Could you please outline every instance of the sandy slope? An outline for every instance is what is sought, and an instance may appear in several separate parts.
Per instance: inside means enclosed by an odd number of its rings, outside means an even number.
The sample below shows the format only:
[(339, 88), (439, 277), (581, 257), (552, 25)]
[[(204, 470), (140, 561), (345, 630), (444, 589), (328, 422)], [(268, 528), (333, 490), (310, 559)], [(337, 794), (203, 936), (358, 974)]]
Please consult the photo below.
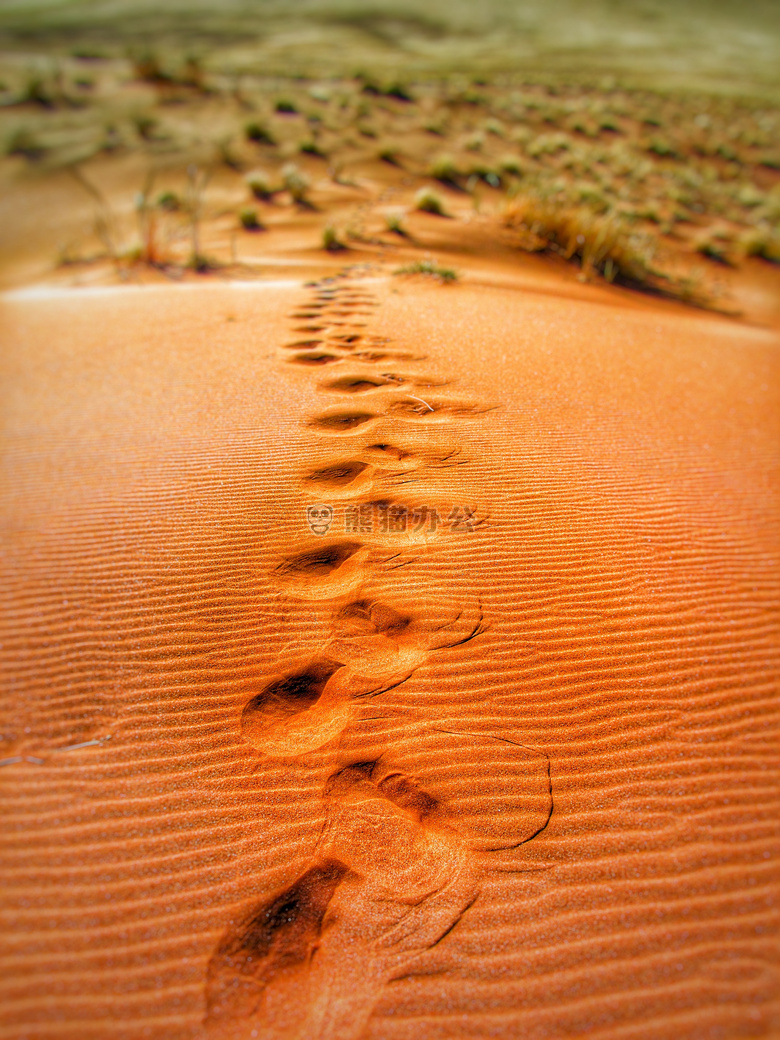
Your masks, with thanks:
[[(389, 277), (377, 266), (307, 288), (296, 282), (14, 293), (4, 297), (6, 428), (4, 707), (2, 874), (2, 1038), (465, 1037), (734, 1038), (780, 1035), (778, 774), (778, 336), (758, 327), (649, 302), (529, 293), (485, 277), (455, 287)], [(306, 506), (332, 507), (331, 529), (320, 537), (307, 526)]]

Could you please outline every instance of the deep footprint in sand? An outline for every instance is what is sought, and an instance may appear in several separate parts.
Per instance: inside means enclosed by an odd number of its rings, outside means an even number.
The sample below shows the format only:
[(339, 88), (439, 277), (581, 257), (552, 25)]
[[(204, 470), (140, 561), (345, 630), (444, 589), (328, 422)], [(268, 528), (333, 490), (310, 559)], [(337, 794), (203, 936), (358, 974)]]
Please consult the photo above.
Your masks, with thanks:
[(354, 712), (356, 697), (374, 692), (374, 688), (364, 682), (355, 683), (355, 677), (340, 665), (324, 656), (301, 668), (270, 682), (244, 706), (241, 718), (241, 735), (246, 743), (265, 754), (286, 758), (297, 757), (327, 744), (341, 734), (348, 724)]
[(299, 353), (288, 359), (291, 363), (308, 366), (319, 366), (336, 363), (343, 360), (342, 358), (337, 355), (325, 352), (314, 352), (312, 353)]
[(210, 961), (208, 972), (206, 1026), (211, 1036), (250, 1036), (252, 1026), (261, 1026), (263, 1037), (290, 1040), (353, 1040), (361, 1035), (385, 983), (399, 976), (422, 954), (449, 934), (478, 896), (478, 882), (467, 855), (451, 836), (428, 823), (426, 794), (398, 777), (374, 777), (374, 763), (343, 768), (329, 779), (325, 792), (327, 823), (315, 854), (315, 863), (292, 884), (248, 912), (240, 922), (227, 930)]
[(374, 413), (358, 411), (339, 411), (330, 413), (325, 413), (312, 419), (309, 424), (313, 428), (318, 431), (330, 434), (349, 434), (378, 418)]
[(344, 539), (324, 542), (318, 545), (287, 556), (276, 569), (275, 574), (279, 582), (291, 592), (305, 599), (327, 599), (350, 591), (363, 581), (365, 565), (371, 550), (360, 541)]

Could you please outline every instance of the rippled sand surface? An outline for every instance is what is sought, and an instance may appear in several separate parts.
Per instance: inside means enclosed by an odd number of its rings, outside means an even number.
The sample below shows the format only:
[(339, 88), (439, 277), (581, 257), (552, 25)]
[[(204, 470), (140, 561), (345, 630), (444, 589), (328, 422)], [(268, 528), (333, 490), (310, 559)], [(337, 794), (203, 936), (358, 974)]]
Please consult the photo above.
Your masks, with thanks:
[(531, 291), (488, 276), (448, 288), (424, 279), (392, 279), (377, 265), (317, 280), (8, 293), (0, 306), (5, 333), (4, 686), (0, 767), (3, 948), (0, 975), (0, 1036), (20, 1040), (275, 1038), (392, 1040), (455, 1037), (630, 1040), (772, 1037), (780, 1032), (778, 599), (778, 334), (763, 327), (648, 301)]

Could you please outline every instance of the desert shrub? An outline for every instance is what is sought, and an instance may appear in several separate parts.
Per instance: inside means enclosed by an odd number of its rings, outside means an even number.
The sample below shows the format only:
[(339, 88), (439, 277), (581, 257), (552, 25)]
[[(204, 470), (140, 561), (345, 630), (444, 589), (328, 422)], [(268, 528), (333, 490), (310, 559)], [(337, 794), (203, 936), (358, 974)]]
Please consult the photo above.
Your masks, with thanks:
[(284, 188), (290, 195), (293, 201), (300, 205), (310, 205), (308, 195), (310, 188), (310, 181), (306, 174), (295, 164), (289, 163), (284, 166), (282, 170), (282, 181)]
[(403, 224), (403, 214), (400, 212), (391, 212), (386, 214), (384, 218), (386, 227), (388, 231), (403, 237), (407, 237), (408, 233)]
[(440, 195), (430, 188), (422, 188), (417, 193), (414, 200), (414, 205), (417, 210), (431, 214), (441, 216), (447, 215)]
[(302, 154), (306, 154), (322, 158), (326, 157), (326, 154), (319, 144), (313, 139), (307, 139), (299, 144), (299, 150)]
[(504, 216), (504, 224), (520, 232), (519, 246), (537, 252), (550, 251), (578, 264), (585, 278), (600, 276), (608, 281), (701, 305), (710, 305), (711, 301), (699, 292), (693, 280), (673, 277), (655, 267), (655, 240), (648, 235), (630, 228), (618, 216), (596, 214), (584, 207), (575, 207), (538, 195), (531, 194), (509, 201)]
[(335, 227), (328, 225), (323, 229), (322, 238), (323, 248), (330, 252), (336, 252), (341, 251), (347, 248), (338, 233)]
[(297, 114), (298, 109), (294, 102), (287, 98), (281, 98), (276, 101), (274, 108), (276, 112), (280, 114)]
[(157, 197), (156, 202), (156, 206), (161, 209), (170, 212), (175, 212), (182, 209), (182, 201), (176, 193), (169, 190), (167, 190), (160, 193)]
[(448, 184), (457, 185), (460, 172), (452, 156), (444, 154), (435, 158), (430, 167), (430, 176), (443, 183)]
[(249, 231), (258, 231), (263, 229), (263, 225), (259, 218), (256, 210), (252, 208), (243, 208), (239, 214), (239, 220), (243, 229)]
[(263, 171), (254, 171), (246, 176), (246, 180), (249, 190), (254, 198), (263, 201), (268, 201), (272, 198), (274, 193), (269, 176)]
[(418, 274), (433, 277), (443, 283), (452, 283), (458, 279), (458, 274), (456, 270), (451, 268), (447, 268), (439, 265), (432, 259), (423, 259), (397, 269), (394, 273), (398, 275), (411, 275)]
[(273, 145), (275, 141), (274, 137), (265, 125), (255, 121), (246, 124), (244, 128), (244, 133), (247, 139), (253, 143)]
[(761, 225), (745, 232), (742, 236), (739, 243), (744, 256), (749, 257), (757, 257), (776, 264), (780, 264), (780, 232), (767, 225)]

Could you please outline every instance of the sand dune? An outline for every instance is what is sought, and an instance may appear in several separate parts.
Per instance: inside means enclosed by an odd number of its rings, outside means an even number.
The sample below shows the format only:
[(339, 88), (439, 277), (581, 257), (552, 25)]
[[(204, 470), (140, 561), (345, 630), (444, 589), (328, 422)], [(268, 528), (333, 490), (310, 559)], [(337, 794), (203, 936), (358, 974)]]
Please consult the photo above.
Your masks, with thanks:
[(778, 334), (768, 329), (649, 301), (530, 292), (484, 274), (455, 287), (395, 277), (373, 264), (315, 280), (6, 294), (1, 306), (11, 348), (3, 361), (7, 397), (3, 655), (7, 689), (0, 782), (4, 802), (2, 1038), (400, 1038), (593, 1036), (603, 1040), (775, 1036), (780, 1032), (778, 816)]

